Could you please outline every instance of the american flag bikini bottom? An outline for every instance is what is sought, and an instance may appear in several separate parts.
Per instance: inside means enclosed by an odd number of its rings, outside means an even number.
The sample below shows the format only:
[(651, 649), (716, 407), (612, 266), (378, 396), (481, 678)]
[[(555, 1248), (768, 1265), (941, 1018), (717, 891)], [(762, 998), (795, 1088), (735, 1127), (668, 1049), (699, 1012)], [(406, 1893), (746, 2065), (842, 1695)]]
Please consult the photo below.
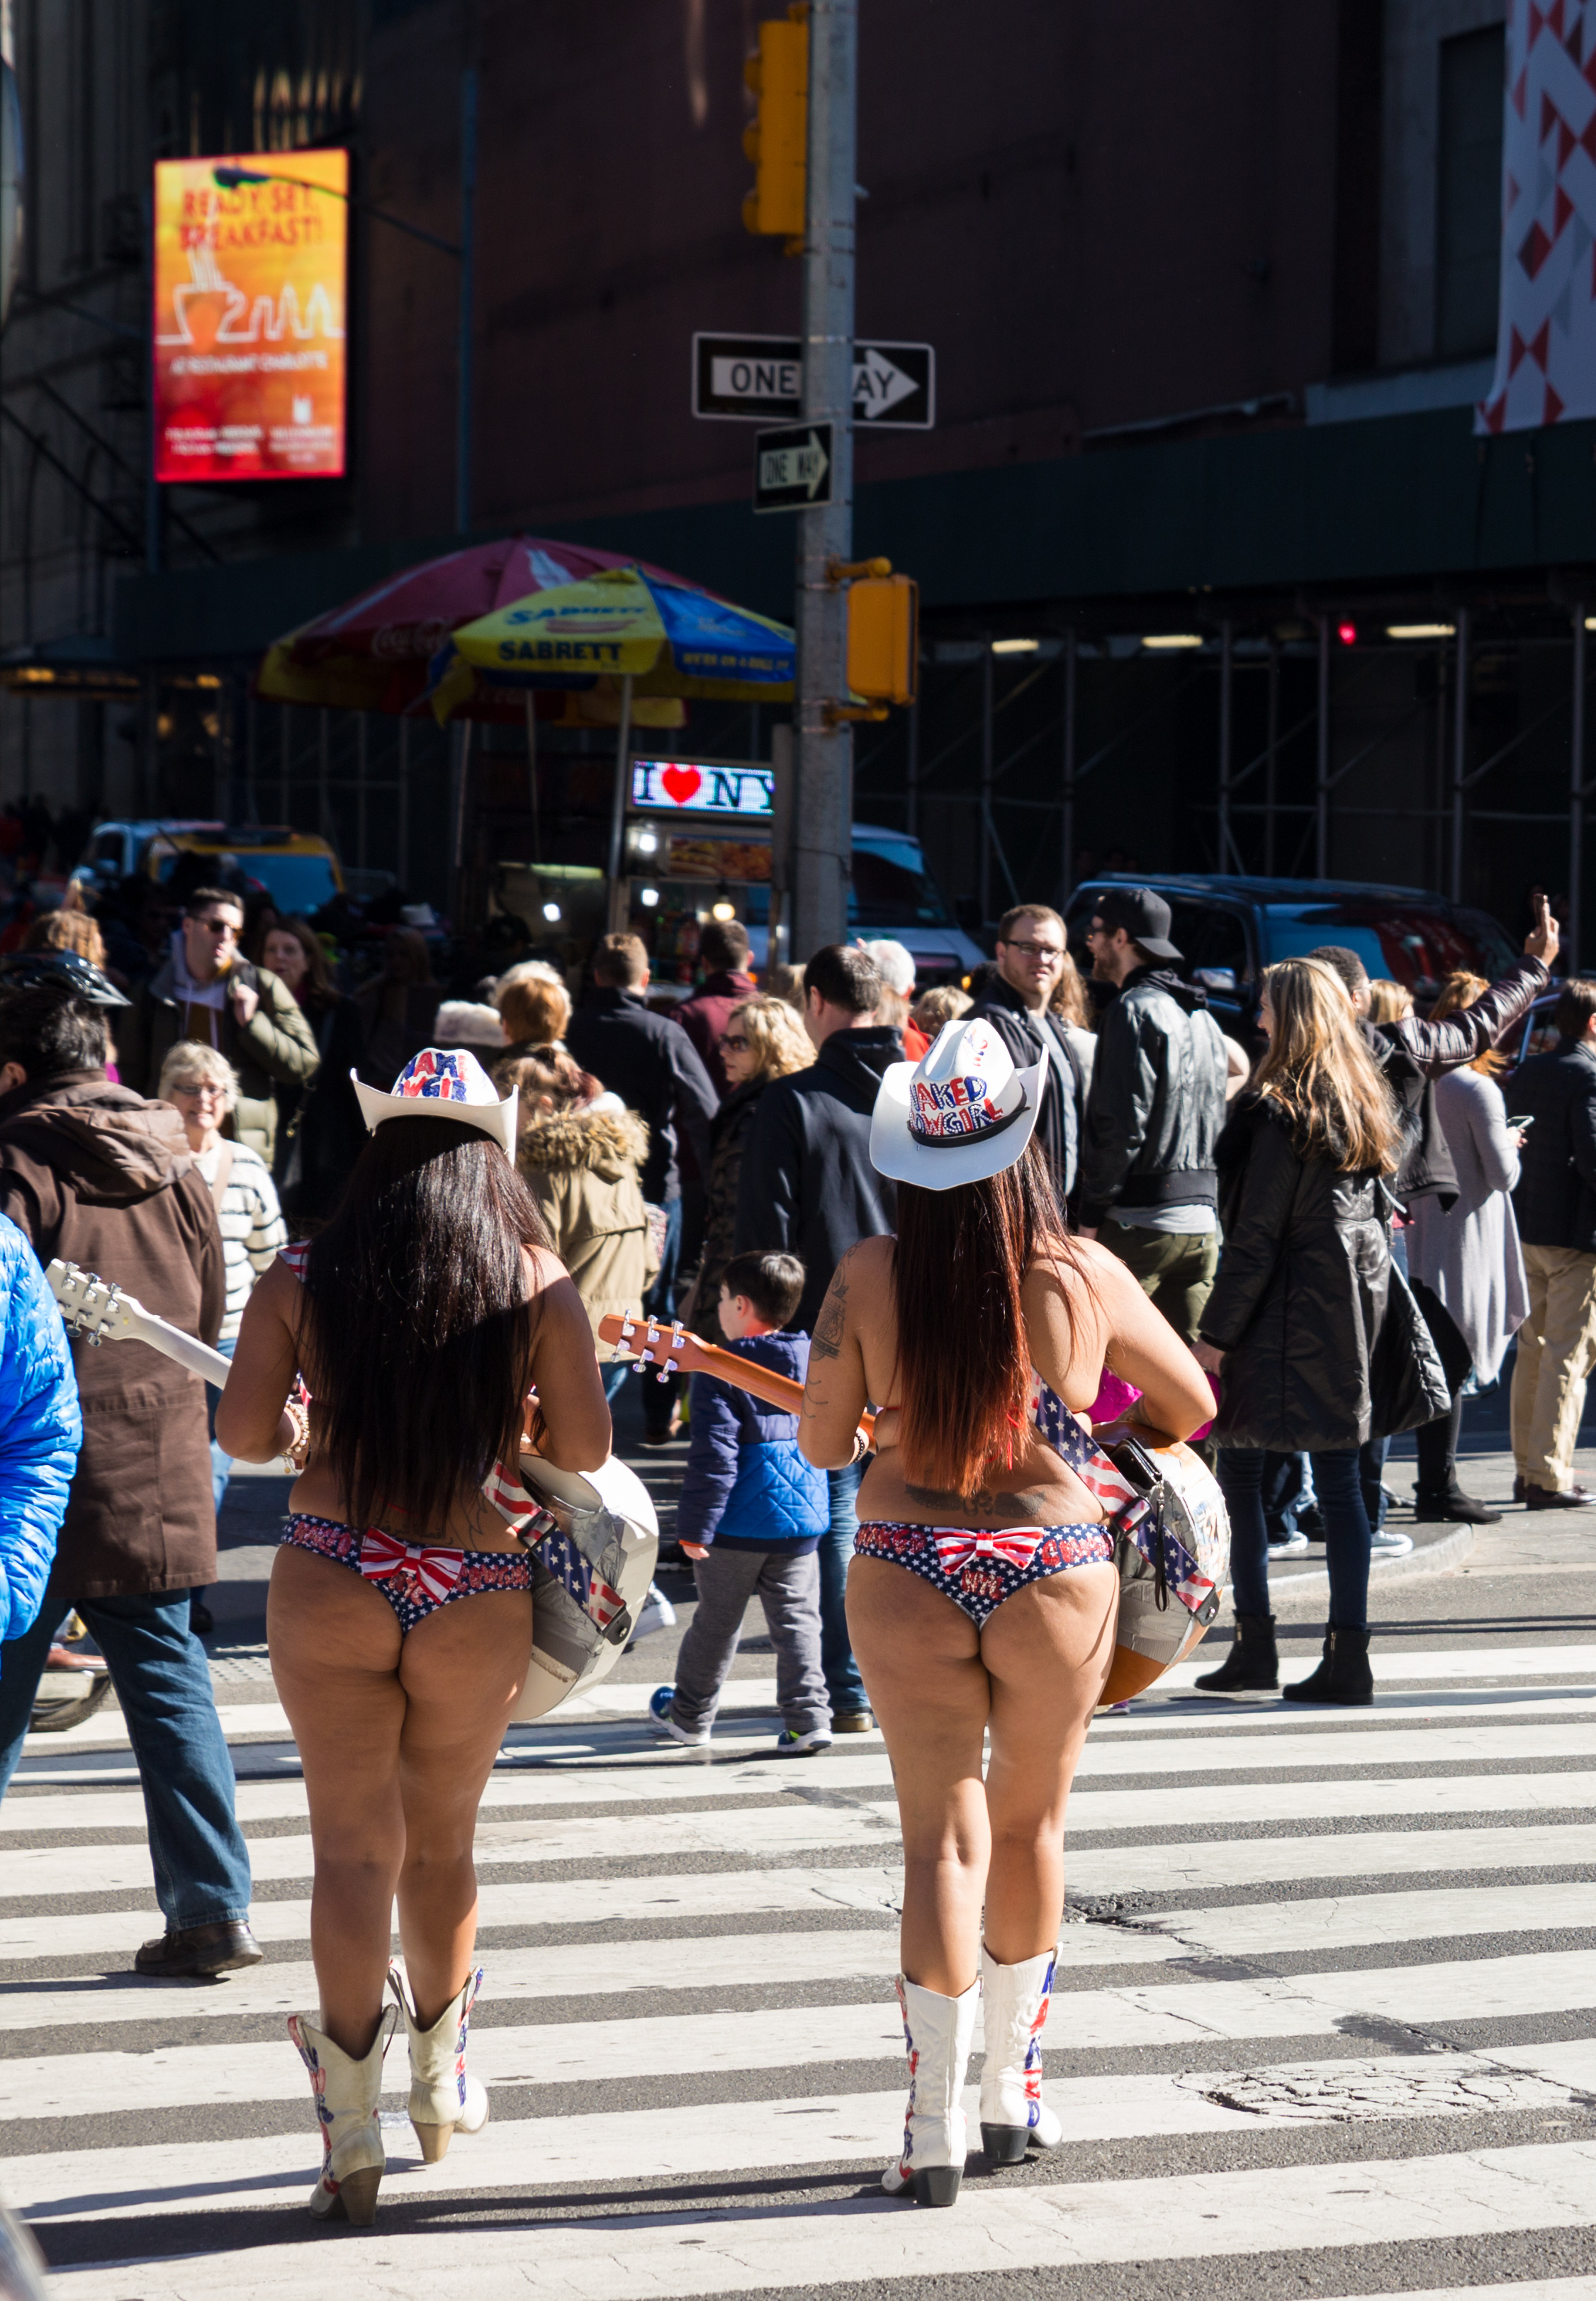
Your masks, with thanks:
[(457, 1546), (402, 1542), (379, 1529), (362, 1530), (347, 1524), (305, 1514), (288, 1519), (281, 1543), (345, 1565), (374, 1586), (389, 1603), (405, 1636), (440, 1607), (462, 1597), (496, 1591), (531, 1591), (534, 1562), (525, 1552), (468, 1551)]
[[(955, 1602), (980, 1629), (1004, 1602), (1027, 1585), (1082, 1566), (1114, 1561), (1117, 1537), (1108, 1524), (1083, 1524), (978, 1530), (870, 1520), (858, 1525), (854, 1554), (883, 1559), (917, 1575)], [(1135, 1491), (1050, 1387), (1032, 1373), (1031, 1417), (1039, 1432), (1114, 1516), (1136, 1500)]]

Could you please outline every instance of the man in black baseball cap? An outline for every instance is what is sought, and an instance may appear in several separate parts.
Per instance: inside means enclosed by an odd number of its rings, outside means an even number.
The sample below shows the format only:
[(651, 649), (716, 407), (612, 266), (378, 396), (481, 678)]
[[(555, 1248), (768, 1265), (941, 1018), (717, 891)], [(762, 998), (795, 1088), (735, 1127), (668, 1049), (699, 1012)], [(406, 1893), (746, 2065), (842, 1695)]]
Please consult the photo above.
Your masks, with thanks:
[(1124, 1260), (1149, 1295), (1188, 1342), (1192, 1343), (1217, 1269), (1216, 1178), (1213, 1150), (1224, 1118), (1227, 1064), (1224, 1040), (1199, 988), (1185, 983), (1176, 970), (1182, 955), (1170, 938), (1171, 907), (1150, 889), (1116, 886), (1096, 892), (1087, 939), (1097, 979), (1117, 984), (1120, 993), (1102, 1016), (1086, 1110), (1081, 1164), (1080, 1225)]
[(1120, 929), (1146, 958), (1181, 963), (1183, 955), (1169, 939), (1172, 915), (1169, 905), (1149, 888), (1114, 888), (1104, 890), (1094, 902), (1091, 925), (1094, 932), (1100, 926), (1111, 934)]

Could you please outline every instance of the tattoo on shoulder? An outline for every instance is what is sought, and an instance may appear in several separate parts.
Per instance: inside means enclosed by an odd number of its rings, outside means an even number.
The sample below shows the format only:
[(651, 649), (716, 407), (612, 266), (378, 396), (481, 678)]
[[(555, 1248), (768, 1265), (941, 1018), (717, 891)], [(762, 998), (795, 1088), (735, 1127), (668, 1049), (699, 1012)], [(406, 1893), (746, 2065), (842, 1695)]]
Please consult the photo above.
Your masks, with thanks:
[(822, 1308), (811, 1342), (810, 1358), (838, 1359), (846, 1328), (846, 1303), (848, 1289), (846, 1258), (834, 1276)]

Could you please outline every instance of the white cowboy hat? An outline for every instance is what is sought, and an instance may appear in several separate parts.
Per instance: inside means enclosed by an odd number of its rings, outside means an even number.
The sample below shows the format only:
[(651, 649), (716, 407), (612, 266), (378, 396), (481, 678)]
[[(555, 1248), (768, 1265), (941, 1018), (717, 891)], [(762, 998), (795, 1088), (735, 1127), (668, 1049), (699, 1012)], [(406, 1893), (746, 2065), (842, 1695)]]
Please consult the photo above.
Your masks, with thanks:
[(1039, 1115), (1046, 1058), (1029, 1069), (1016, 1070), (1004, 1042), (990, 1025), (977, 1019), (948, 1022), (918, 1065), (905, 1061), (890, 1067), (882, 1080), (873, 1114), (869, 1154), (876, 1170), (890, 1178), (938, 1192), (989, 1178), (1017, 1162), (1030, 1140)]
[(373, 1132), (387, 1120), (422, 1117), (452, 1120), (497, 1142), (510, 1159), (515, 1158), (518, 1092), (514, 1090), (503, 1100), (479, 1061), (466, 1049), (426, 1048), (411, 1059), (388, 1094), (363, 1084), (354, 1071), (349, 1074), (369, 1132)]

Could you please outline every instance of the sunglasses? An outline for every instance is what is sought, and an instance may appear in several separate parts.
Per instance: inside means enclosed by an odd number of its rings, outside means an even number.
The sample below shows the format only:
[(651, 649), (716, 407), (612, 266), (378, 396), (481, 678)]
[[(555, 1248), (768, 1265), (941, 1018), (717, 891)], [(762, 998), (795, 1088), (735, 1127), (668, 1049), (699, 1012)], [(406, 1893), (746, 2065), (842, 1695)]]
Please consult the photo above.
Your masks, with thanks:
[(238, 931), (238, 924), (230, 917), (203, 917), (192, 922), (209, 933), (219, 937), (228, 934), (236, 934)]
[(720, 1047), (725, 1050), (739, 1053), (748, 1050), (749, 1042), (747, 1037), (741, 1034), (723, 1034), (718, 1042)]

